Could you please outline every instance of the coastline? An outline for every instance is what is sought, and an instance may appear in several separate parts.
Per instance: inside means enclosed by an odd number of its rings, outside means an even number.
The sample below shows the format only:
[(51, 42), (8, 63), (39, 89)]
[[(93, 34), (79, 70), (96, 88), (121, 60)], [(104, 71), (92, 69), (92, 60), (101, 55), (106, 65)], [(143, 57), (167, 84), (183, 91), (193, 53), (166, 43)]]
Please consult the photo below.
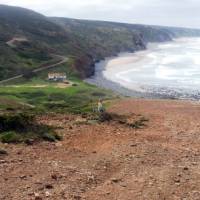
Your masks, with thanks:
[[(104, 76), (104, 71), (106, 70), (107, 66), (106, 66), (108, 62), (115, 58), (118, 58), (122, 56), (131, 55), (135, 55), (135, 53), (123, 52), (124, 53), (120, 53), (116, 56), (112, 57), (108, 57), (101, 61), (95, 64), (95, 74), (89, 78), (85, 79), (86, 82), (92, 84), (96, 85), (102, 88), (109, 89), (120, 95), (126, 96), (128, 97), (147, 98), (153, 98), (153, 96), (148, 94), (144, 93), (134, 90), (129, 89), (123, 86), (116, 82), (110, 80)], [(115, 68), (114, 70), (116, 71), (117, 69)]]
[[(141, 98), (152, 99), (176, 99), (175, 97), (170, 95), (164, 94), (158, 94), (145, 91), (143, 91), (140, 89), (135, 87), (135, 90), (134, 88), (130, 89), (117, 82), (115, 82), (104, 76), (104, 71), (108, 68), (107, 64), (112, 60), (118, 58), (120, 59), (127, 56), (131, 59), (126, 61), (132, 63), (133, 61), (138, 62), (143, 57), (150, 51), (149, 47), (153, 48), (154, 48), (161, 43), (150, 43), (149, 45), (148, 43), (148, 48), (145, 50), (137, 51), (133, 53), (131, 52), (122, 52), (120, 53), (116, 56), (108, 57), (95, 64), (95, 74), (92, 76), (84, 80), (85, 81), (90, 84), (92, 84), (105, 89), (109, 89), (115, 92), (116, 94), (121, 95), (127, 97)], [(118, 71), (117, 67), (116, 65), (115, 69), (112, 65), (111, 67), (114, 71)], [(118, 67), (122, 67), (120, 66), (118, 66)]]
[[(152, 50), (153, 50), (157, 47), (162, 44), (167, 44), (168, 42), (163, 43), (149, 43), (146, 50), (137, 51), (133, 53), (127, 52), (120, 53), (114, 57), (108, 57), (101, 61), (95, 64), (95, 74), (89, 78), (85, 79), (86, 82), (92, 84), (96, 85), (102, 88), (109, 89), (120, 95), (128, 97), (142, 98), (151, 99), (166, 99), (189, 100), (200, 100), (200, 93), (198, 90), (188, 91), (183, 88), (178, 88), (174, 89), (169, 87), (153, 87), (155, 86), (146, 87), (142, 83), (139, 88), (137, 84), (134, 84), (125, 79), (120, 79), (120, 74), (129, 71), (136, 71), (141, 65), (152, 59), (146, 54), (150, 54)], [(134, 63), (134, 68), (128, 65)]]

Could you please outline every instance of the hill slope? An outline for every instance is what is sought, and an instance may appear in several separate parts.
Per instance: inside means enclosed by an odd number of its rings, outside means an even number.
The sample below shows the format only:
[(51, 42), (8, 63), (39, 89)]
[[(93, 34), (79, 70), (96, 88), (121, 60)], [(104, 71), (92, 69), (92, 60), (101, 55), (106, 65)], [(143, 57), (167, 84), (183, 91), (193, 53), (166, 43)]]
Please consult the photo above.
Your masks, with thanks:
[(1, 54), (0, 61), (0, 80), (15, 75), (20, 74), (23, 72), (37, 67), (41, 62), (49, 60), (51, 58), (50, 53), (58, 53), (62, 54), (64, 50), (67, 51), (67, 45), (63, 48), (63, 44), (67, 44), (73, 41), (67, 34), (60, 26), (55, 24), (48, 19), (44, 16), (33, 11), (21, 8), (1, 5), (0, 8), (0, 50)]
[[(51, 58), (51, 53), (60, 54), (70, 56), (73, 58), (73, 68), (82, 78), (90, 76), (94, 73), (94, 64), (95, 62), (108, 56), (112, 56), (123, 51), (130, 51), (132, 52), (145, 49), (148, 42), (163, 42), (172, 40), (174, 37), (187, 36), (195, 36), (200, 35), (200, 31), (198, 30), (153, 26), (127, 24), (110, 22), (79, 20), (64, 18), (48, 18), (36, 12), (23, 8), (0, 5), (0, 50), (1, 54), (0, 61), (0, 80), (22, 73), (24, 71), (31, 70), (37, 67), (38, 64)], [(10, 41), (13, 41), (10, 46)]]
[[(80, 117), (68, 115), (53, 115), (40, 117), (38, 121), (48, 125), (54, 125), (57, 129), (57, 133), (63, 135), (63, 141), (56, 143), (39, 143), (32, 146), (24, 145), (4, 145), (0, 146), (8, 152), (9, 156), (1, 156), (0, 179), (0, 199), (36, 199), (36, 193), (43, 199), (51, 199), (58, 200), (67, 199), (108, 200), (119, 199), (128, 200), (132, 199), (137, 200), (144, 200), (149, 199), (153, 200), (192, 199), (200, 199), (199, 187), (200, 149), (199, 121), (200, 115), (200, 105), (183, 101), (133, 100), (130, 99), (117, 102), (110, 108), (110, 112), (130, 116), (142, 115), (149, 119), (145, 127), (138, 129), (134, 129), (115, 122), (110, 122), (98, 124), (77, 123)], [(46, 197), (50, 192), (50, 198)]]

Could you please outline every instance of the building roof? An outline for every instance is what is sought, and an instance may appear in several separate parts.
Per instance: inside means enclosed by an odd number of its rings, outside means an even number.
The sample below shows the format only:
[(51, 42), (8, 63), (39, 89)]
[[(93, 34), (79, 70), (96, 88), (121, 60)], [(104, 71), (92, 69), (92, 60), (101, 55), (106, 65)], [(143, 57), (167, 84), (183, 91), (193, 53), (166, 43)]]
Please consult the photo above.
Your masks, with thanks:
[(66, 73), (60, 73), (56, 72), (52, 72), (47, 74), (49, 75), (47, 76), (66, 76)]

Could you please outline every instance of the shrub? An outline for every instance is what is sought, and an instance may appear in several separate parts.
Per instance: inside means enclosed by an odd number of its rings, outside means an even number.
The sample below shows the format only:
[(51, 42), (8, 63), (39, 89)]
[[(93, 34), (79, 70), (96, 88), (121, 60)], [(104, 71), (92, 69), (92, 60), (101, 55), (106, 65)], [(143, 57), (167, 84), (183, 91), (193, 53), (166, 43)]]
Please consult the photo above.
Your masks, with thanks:
[(63, 138), (61, 135), (55, 134), (54, 135), (56, 140), (61, 141)]
[(103, 112), (99, 114), (99, 120), (100, 122), (111, 121), (113, 118), (111, 114), (106, 112)]
[(2, 133), (1, 137), (0, 138), (1, 142), (6, 143), (17, 143), (22, 141), (22, 137), (21, 139), (20, 135), (13, 131), (8, 132)]
[(53, 128), (49, 126), (41, 124), (38, 124), (34, 116), (26, 113), (20, 113), (18, 114), (13, 114), (1, 115), (0, 118), (0, 140), (4, 143), (17, 143), (19, 142), (32, 143), (36, 140), (40, 140), (43, 139), (51, 142), (55, 142), (56, 140), (60, 140), (63, 138), (55, 133)]
[(105, 93), (101, 92), (94, 92), (90, 95), (97, 97), (105, 97), (107, 95)]
[(25, 114), (23, 113), (18, 113), (20, 114), (15, 114), (1, 115), (0, 118), (0, 132), (15, 131), (27, 131), (28, 129), (32, 124), (34, 120), (34, 116), (32, 115)]
[(56, 141), (56, 137), (53, 135), (49, 133), (44, 133), (42, 136), (43, 139), (50, 142), (55, 142)]

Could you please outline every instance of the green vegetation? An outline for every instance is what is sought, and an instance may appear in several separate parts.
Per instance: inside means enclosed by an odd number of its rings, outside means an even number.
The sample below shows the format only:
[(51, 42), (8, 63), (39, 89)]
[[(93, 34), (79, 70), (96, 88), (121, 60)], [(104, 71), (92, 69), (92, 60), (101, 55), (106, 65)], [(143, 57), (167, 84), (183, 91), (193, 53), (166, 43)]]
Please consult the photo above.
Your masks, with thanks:
[(119, 123), (131, 128), (138, 129), (145, 127), (147, 125), (146, 123), (150, 120), (140, 115), (121, 115), (114, 113), (109, 113), (105, 112), (105, 113), (98, 114), (96, 119), (101, 122), (110, 121)]
[(61, 138), (61, 137), (55, 133), (53, 129), (51, 127), (44, 125), (38, 124), (35, 119), (35, 116), (30, 114), (24, 113), (13, 113), (9, 114), (4, 114), (0, 115), (0, 141), (4, 143), (12, 143), (27, 142), (31, 140), (38, 140), (43, 139), (51, 142), (62, 139)]
[[(65, 18), (49, 18), (33, 11), (21, 8), (2, 5), (0, 5), (0, 50), (1, 54), (0, 59), (0, 80), (6, 79), (15, 75), (24, 73), (38, 67), (41, 64), (51, 59), (52, 54), (56, 54), (71, 57), (71, 62), (70, 69), (71, 73), (78, 75), (82, 78), (92, 75), (94, 71), (94, 63), (106, 57), (115, 55), (120, 52), (129, 51), (133, 52), (138, 50), (145, 49), (148, 42), (163, 42), (171, 40), (175, 37), (182, 36), (200, 36), (200, 30), (177, 28), (151, 26), (117, 23), (71, 19)], [(12, 40), (11, 44), (7, 42)]]
[(17, 143), (22, 141), (22, 138), (19, 133), (18, 135), (16, 132), (12, 131), (9, 132), (6, 132), (1, 134), (0, 139), (2, 143)]
[[(116, 120), (116, 117), (105, 114), (100, 116), (92, 112), (96, 106), (98, 99), (102, 98), (106, 100), (112, 99), (116, 97), (111, 91), (101, 89), (81, 81), (84, 78), (93, 75), (95, 63), (106, 57), (116, 55), (117, 53), (126, 51), (133, 52), (139, 50), (145, 49), (148, 42), (162, 42), (172, 40), (172, 38), (180, 36), (195, 36), (200, 35), (200, 31), (196, 30), (164, 27), (137, 25), (107, 22), (68, 19), (66, 18), (49, 18), (33, 11), (17, 7), (0, 5), (0, 81), (23, 73), (23, 78), (11, 81), (0, 87), (0, 140), (3, 142), (23, 142), (32, 139), (44, 139), (50, 141), (61, 139), (60, 136), (56, 135), (50, 127), (37, 124), (34, 118), (37, 114), (50, 113), (71, 113), (91, 116), (91, 120), (105, 121), (113, 119)], [(62, 72), (66, 73), (70, 83), (64, 87), (58, 87), (57, 83), (47, 81), (47, 74), (51, 71)], [(56, 55), (62, 55), (69, 58), (69, 62), (60, 66), (44, 71), (37, 73), (32, 73), (32, 70), (42, 66), (46, 66), (51, 63), (56, 61)], [(119, 119), (118, 122), (124, 123), (133, 128), (138, 128), (145, 125), (145, 120), (142, 118), (130, 123), (125, 119)]]
[[(1, 53), (0, 60), (0, 80), (3, 80), (10, 77), (24, 73), (32, 69), (36, 68), (41, 64), (51, 58), (48, 55), (44, 58), (40, 57), (42, 56), (38, 54), (37, 49), (29, 48), (27, 48), (25, 49), (27, 52), (23, 54), (19, 54), (21, 50), (13, 49), (9, 47), (5, 44), (0, 41), (0, 49)], [(29, 52), (28, 51), (32, 51), (31, 55), (27, 56), (25, 54)], [(36, 59), (36, 55), (38, 56)]]
[[(38, 77), (36, 77), (22, 84), (2, 86), (0, 88), (0, 141), (4, 143), (15, 143), (24, 142), (28, 144), (31, 143), (30, 140), (45, 140), (51, 142), (62, 139), (62, 137), (56, 134), (52, 128), (48, 126), (39, 124), (35, 121), (35, 116), (42, 114), (55, 113), (69, 113), (80, 114), (88, 116), (92, 115), (93, 117), (97, 114), (93, 113), (93, 111), (96, 106), (97, 102), (99, 98), (103, 98), (106, 100), (112, 99), (116, 96), (112, 92), (101, 89), (76, 79), (71, 85), (65, 88), (61, 88), (57, 87), (57, 83), (48, 83), (48, 81), (43, 80)], [(45, 87), (41, 86), (45, 83)], [(35, 87), (36, 84), (39, 87)], [(71, 78), (74, 80), (76, 78)]]
[[(112, 92), (100, 89), (95, 86), (90, 85), (81, 81), (76, 81), (75, 86), (71, 86), (66, 88), (60, 88), (56, 87), (56, 84), (51, 84), (46, 87), (31, 87), (30, 83), (25, 84), (21, 85), (12, 86), (0, 87), (0, 98), (1, 104), (0, 109), (1, 111), (18, 110), (29, 110), (29, 111), (42, 113), (43, 112), (64, 112), (79, 113), (92, 112), (94, 106), (96, 106), (96, 103), (99, 98), (110, 99), (116, 97)], [(9, 99), (9, 101), (6, 100)]]

